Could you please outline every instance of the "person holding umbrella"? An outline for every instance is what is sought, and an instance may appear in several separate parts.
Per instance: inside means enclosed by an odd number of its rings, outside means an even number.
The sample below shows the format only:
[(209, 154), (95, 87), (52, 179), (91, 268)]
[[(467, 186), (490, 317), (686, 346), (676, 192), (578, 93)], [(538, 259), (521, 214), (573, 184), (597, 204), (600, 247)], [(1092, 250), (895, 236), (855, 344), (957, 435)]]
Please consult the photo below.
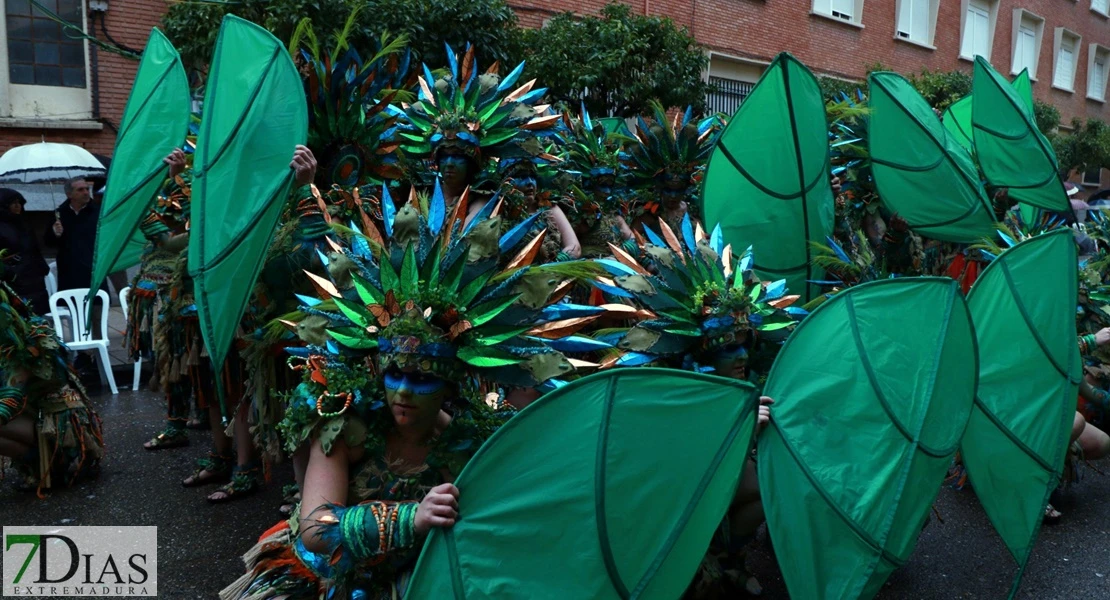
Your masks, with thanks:
[(27, 300), (35, 314), (42, 315), (49, 312), (49, 300), (44, 279), (49, 272), (49, 267), (25, 218), (24, 209), (27, 201), (18, 191), (6, 188), (0, 188), (0, 251), (4, 252), (4, 279), (18, 295)]
[(91, 204), (91, 186), (85, 178), (78, 177), (66, 181), (64, 189), (67, 198), (55, 212), (55, 221), (44, 237), (44, 241), (48, 246), (57, 247), (58, 288), (62, 290), (89, 287), (91, 279), (93, 254), (99, 214), (96, 207)]

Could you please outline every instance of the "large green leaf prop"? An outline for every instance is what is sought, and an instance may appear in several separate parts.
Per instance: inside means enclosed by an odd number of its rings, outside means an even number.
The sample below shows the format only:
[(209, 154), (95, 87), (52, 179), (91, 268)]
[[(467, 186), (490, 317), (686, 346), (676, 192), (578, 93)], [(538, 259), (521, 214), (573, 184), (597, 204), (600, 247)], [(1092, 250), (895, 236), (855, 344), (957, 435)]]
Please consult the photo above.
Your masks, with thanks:
[(1051, 146), (1036, 126), (1032, 110), (1025, 99), (981, 57), (976, 57), (973, 83), (972, 128), (977, 160), (987, 180), (992, 186), (1009, 188), (1009, 195), (1023, 204), (1052, 211), (1070, 212), (1070, 205), (1062, 182), (1058, 174), (1059, 165)]
[(971, 114), (972, 110), (972, 95), (969, 94), (949, 106), (944, 113), (942, 121), (945, 128), (953, 139), (968, 150), (973, 150)]
[(675, 370), (642, 368), (606, 372), (579, 380), (544, 397), (513, 418), (486, 443), (458, 477), (460, 518), (452, 529), (433, 529), (417, 565), (406, 598), (525, 598), (541, 596), (600, 599), (632, 598), (670, 600), (679, 597), (692, 578), (733, 496), (740, 471), (750, 449), (755, 422), (756, 395), (753, 387), (743, 382)]
[(138, 264), (146, 241), (138, 230), (167, 172), (162, 160), (184, 142), (190, 115), (190, 97), (188, 81), (179, 55), (167, 38), (156, 27), (150, 33), (120, 125), (97, 229), (90, 288), (94, 294), (109, 273)]
[(770, 65), (724, 131), (708, 162), (702, 194), (703, 213), (708, 231), (720, 224), (725, 239), (737, 249), (752, 246), (757, 260), (755, 270), (762, 278), (786, 279), (791, 292), (801, 294), (806, 302), (821, 293), (819, 287), (805, 283), (823, 278), (823, 271), (812, 263), (811, 242), (825, 243), (834, 226), (834, 201), (830, 182), (828, 135), (824, 105), (816, 79), (806, 67), (791, 55), (782, 52)]
[(764, 394), (774, 398), (771, 426), (759, 436), (759, 487), (769, 529), (791, 598), (811, 600), (873, 598), (892, 571), (907, 561), (959, 443), (973, 403), (978, 357), (970, 314), (956, 282), (946, 278), (901, 278), (868, 283), (837, 294), (805, 319), (784, 346), (773, 367)]
[[(957, 142), (969, 150), (973, 150), (972, 129), (972, 96), (970, 94), (951, 104), (944, 114), (943, 121), (945, 127)], [(1027, 69), (1023, 70), (1010, 84), (1031, 112), (1033, 108), (1032, 83)]]
[(894, 73), (873, 73), (869, 76), (871, 120), (868, 139), (873, 175), (879, 194), (886, 206), (906, 220), (911, 227), (930, 238), (946, 241), (968, 243), (991, 237), (994, 232), (993, 212), (969, 152), (948, 133), (927, 102), (906, 79)]
[(265, 257), (294, 176), (289, 166), (296, 145), (305, 142), (307, 131), (307, 107), (299, 75), (287, 51), (274, 36), (262, 28), (232, 15), (223, 20), (210, 71), (204, 103), (204, 116), (197, 142), (192, 193), (192, 227), (188, 252), (188, 269), (194, 280), (196, 302), (203, 338), (217, 371), (223, 363)]
[(972, 485), (987, 514), (1020, 567), (1015, 583), (1015, 592), (1038, 531), (1049, 495), (1059, 484), (1075, 411), (1081, 364), (1075, 333), (1074, 317), (1077, 294), (1077, 255), (1071, 229), (1063, 229), (1027, 240), (1001, 254), (983, 272), (969, 293), (968, 302), (974, 319), (981, 355), (990, 358), (980, 363), (979, 387), (975, 406), (961, 444), (961, 456)]

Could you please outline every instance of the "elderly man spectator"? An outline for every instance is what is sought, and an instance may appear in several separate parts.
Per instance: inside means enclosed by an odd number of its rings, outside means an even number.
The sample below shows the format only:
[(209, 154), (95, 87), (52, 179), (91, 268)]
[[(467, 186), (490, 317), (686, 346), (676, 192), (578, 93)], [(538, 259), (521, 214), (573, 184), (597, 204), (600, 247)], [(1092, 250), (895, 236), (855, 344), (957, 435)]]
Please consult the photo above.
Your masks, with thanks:
[(90, 287), (93, 262), (94, 247), (99, 215), (97, 206), (91, 203), (91, 186), (88, 181), (82, 178), (75, 178), (66, 182), (64, 188), (67, 199), (55, 210), (55, 222), (46, 232), (44, 238), (46, 245), (57, 248), (57, 274), (59, 290)]

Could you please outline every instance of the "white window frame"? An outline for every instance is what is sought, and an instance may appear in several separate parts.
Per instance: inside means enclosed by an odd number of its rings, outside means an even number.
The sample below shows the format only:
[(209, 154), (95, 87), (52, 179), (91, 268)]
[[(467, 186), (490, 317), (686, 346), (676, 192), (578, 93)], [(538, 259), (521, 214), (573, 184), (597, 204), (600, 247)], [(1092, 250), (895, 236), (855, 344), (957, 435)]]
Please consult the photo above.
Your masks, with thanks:
[[(939, 8), (939, 0), (896, 0), (895, 7), (895, 28), (894, 39), (900, 41), (924, 47), (932, 50), (936, 49), (934, 45), (938, 10)], [(902, 35), (900, 19), (904, 5), (917, 1), (928, 2), (929, 8), (929, 12), (927, 30), (927, 39), (923, 40), (919, 40), (912, 37), (907, 37)]]
[(1019, 41), (1021, 34), (1021, 27), (1024, 21), (1030, 21), (1034, 24), (1035, 40), (1035, 57), (1032, 65), (1023, 65), (1029, 67), (1030, 80), (1037, 81), (1038, 69), (1042, 44), (1045, 21), (1042, 17), (1025, 9), (1015, 8), (1013, 12), (1013, 19), (1011, 53), (1011, 75), (1019, 75), (1022, 69), (1017, 63)]
[(1090, 5), (1090, 11), (1101, 16), (1106, 17), (1110, 17), (1110, 0), (1097, 0), (1098, 2), (1102, 3), (1101, 9), (1096, 7), (1096, 0), (1092, 0), (1091, 0)]
[[(1079, 62), (1079, 56), (1082, 46), (1082, 37), (1078, 33), (1062, 27), (1056, 27), (1054, 34), (1054, 41), (1053, 64), (1052, 87), (1070, 93), (1074, 93), (1075, 89), (1075, 80), (1077, 75)], [(1061, 51), (1065, 43), (1071, 44), (1073, 49), (1072, 70), (1069, 81), (1066, 86), (1062, 85), (1058, 82), (1057, 71), (1061, 65), (1059, 63)], [(1075, 42), (1069, 42), (1069, 38)]]
[[(1106, 92), (1108, 76), (1110, 72), (1110, 48), (1092, 42), (1089, 46), (1088, 56), (1087, 79), (1087, 91), (1086, 98), (1092, 100), (1102, 103), (1106, 102)], [(1095, 71), (1094, 66), (1097, 59), (1101, 58), (1103, 67), (1102, 71), (1101, 81), (1092, 81)]]
[[(99, 124), (92, 122), (92, 94), (89, 44), (86, 39), (83, 44), (85, 60), (86, 84), (84, 88), (14, 84), (10, 83), (10, 74), (7, 49), (8, 41), (6, 26), (6, 0), (0, 0), (0, 126), (21, 126), (50, 127), (52, 123), (68, 121), (82, 129), (99, 128)], [(82, 1), (82, 26), (87, 32), (88, 24), (88, 2)]]
[[(863, 28), (862, 18), (864, 6), (864, 0), (813, 0), (811, 6), (811, 15), (822, 17), (836, 22), (851, 25), (859, 28)], [(851, 15), (846, 17), (842, 11), (837, 10), (839, 4), (850, 5)]]
[[(999, 0), (979, 0), (979, 3), (987, 5), (989, 9), (987, 53), (983, 57), (990, 63), (993, 49), (999, 5)], [(961, 11), (960, 16), (961, 22), (959, 44), (959, 59), (975, 62), (975, 55), (965, 55), (963, 52), (963, 40), (968, 24), (967, 20), (968, 11), (971, 0), (961, 0)]]
[[(1081, 185), (1088, 187), (1101, 187), (1101, 168), (1089, 170), (1081, 173)], [(1089, 180), (1087, 175), (1092, 171), (1098, 174), (1095, 180)]]

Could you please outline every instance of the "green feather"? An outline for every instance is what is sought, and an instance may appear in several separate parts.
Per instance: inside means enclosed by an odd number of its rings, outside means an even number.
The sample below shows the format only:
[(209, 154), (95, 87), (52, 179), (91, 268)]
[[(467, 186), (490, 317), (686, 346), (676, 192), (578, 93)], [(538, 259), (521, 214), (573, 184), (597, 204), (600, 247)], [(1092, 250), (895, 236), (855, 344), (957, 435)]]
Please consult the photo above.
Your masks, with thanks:
[(511, 328), (495, 327), (491, 326), (488, 331), (496, 331), (496, 333), (490, 333), (483, 329), (480, 336), (476, 338), (475, 343), (484, 346), (492, 346), (522, 334), (528, 331), (531, 327), (517, 328)]
[(327, 332), (331, 337), (344, 346), (353, 349), (372, 349), (378, 347), (378, 340), (375, 338), (367, 337), (368, 334), (363, 330), (352, 327), (329, 329)]
[(380, 259), (379, 265), (380, 269), (379, 277), (382, 285), (382, 289), (385, 294), (391, 291), (397, 291), (399, 287), (399, 278), (388, 256), (383, 254)]
[(475, 328), (493, 319), (517, 301), (520, 295), (515, 295), (504, 299), (499, 299), (483, 303), (469, 311), (469, 319)]
[(366, 305), (375, 304), (381, 304), (384, 300), (384, 293), (376, 289), (369, 281), (357, 274), (352, 274), (353, 283), (361, 301)]
[(487, 272), (476, 277), (460, 290), (457, 301), (458, 305), (463, 306), (468, 306), (485, 286), (491, 276), (491, 272)]
[(336, 303), (338, 308), (341, 313), (353, 322), (360, 327), (365, 328), (372, 325), (376, 325), (376, 321), (372, 314), (363, 307), (351, 301), (339, 298), (337, 298)]
[(460, 349), (457, 356), (459, 360), (476, 367), (483, 368), (489, 368), (515, 365), (524, 361), (510, 354), (489, 348), (479, 348), (471, 346), (467, 346)]
[(416, 263), (415, 251), (414, 244), (410, 243), (406, 249), (402, 264), (400, 280), (401, 292), (405, 299), (415, 299), (415, 295), (419, 285), (419, 274)]

